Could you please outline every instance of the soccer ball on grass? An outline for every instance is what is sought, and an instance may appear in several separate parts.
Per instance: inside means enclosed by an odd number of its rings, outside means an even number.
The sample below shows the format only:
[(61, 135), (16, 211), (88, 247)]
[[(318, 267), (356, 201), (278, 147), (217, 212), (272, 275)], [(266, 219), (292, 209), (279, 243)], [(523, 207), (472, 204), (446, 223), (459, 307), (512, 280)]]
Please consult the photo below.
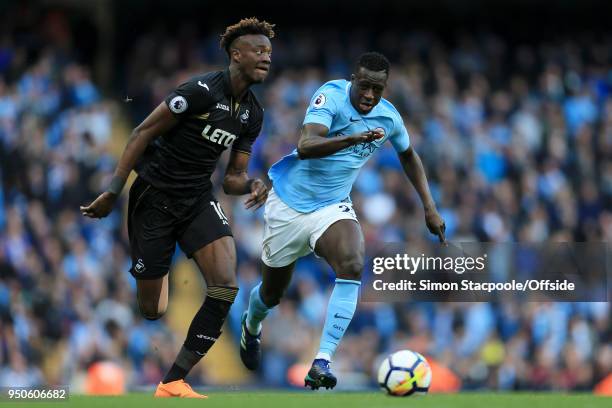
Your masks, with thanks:
[(427, 361), (421, 354), (408, 350), (403, 350), (394, 353), (384, 359), (380, 366), (378, 373), (378, 382), (382, 390), (390, 395), (396, 396), (425, 395), (428, 391), (432, 377), (432, 371)]

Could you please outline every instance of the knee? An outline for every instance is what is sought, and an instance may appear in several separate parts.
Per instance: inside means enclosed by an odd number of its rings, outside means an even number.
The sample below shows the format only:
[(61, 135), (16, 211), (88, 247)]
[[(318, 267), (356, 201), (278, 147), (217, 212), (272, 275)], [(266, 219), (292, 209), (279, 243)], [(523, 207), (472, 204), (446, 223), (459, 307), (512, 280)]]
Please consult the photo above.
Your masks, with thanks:
[(164, 315), (166, 311), (166, 307), (160, 305), (156, 302), (139, 302), (139, 309), (141, 314), (145, 319), (150, 320), (158, 320)]
[(361, 281), (362, 272), (364, 265), (363, 257), (359, 255), (354, 255), (356, 256), (347, 257), (337, 262), (337, 263), (334, 267), (336, 274), (337, 278), (342, 279)]
[(221, 287), (238, 287), (237, 280), (234, 271), (229, 271), (224, 273), (215, 274), (215, 276), (209, 276), (206, 281), (208, 287), (216, 286)]

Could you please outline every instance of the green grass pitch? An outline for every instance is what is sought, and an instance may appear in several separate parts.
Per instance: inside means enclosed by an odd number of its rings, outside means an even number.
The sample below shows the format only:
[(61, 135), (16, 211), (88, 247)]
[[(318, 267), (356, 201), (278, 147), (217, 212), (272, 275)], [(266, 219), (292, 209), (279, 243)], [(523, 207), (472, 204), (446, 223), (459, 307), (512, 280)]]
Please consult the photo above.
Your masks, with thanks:
[(541, 393), (536, 394), (526, 393), (464, 393), (449, 395), (428, 395), (424, 397), (411, 397), (405, 398), (389, 397), (379, 392), (355, 393), (329, 392), (247, 392), (243, 391), (227, 392), (214, 391), (207, 394), (209, 398), (205, 400), (153, 399), (151, 394), (136, 393), (115, 397), (97, 397), (74, 395), (64, 402), (33, 402), (29, 401), (15, 402), (1, 401), (0, 407), (28, 407), (41, 408), (46, 407), (123, 408), (187, 407), (226, 408), (316, 408), (328, 407), (333, 408), (393, 408), (397, 407), (440, 408), (472, 408), (479, 407), (502, 408), (587, 408), (612, 407), (612, 398), (594, 396), (587, 394)]

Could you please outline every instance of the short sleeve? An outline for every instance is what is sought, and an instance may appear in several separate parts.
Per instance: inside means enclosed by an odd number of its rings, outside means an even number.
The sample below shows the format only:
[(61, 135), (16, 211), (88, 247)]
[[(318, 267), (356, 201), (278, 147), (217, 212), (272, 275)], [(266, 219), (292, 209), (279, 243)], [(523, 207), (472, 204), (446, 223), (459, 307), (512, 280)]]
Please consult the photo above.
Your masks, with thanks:
[(177, 117), (181, 119), (188, 116), (201, 113), (207, 110), (213, 102), (212, 90), (208, 86), (208, 85), (200, 80), (193, 79), (182, 84), (178, 87), (166, 97), (165, 102), (172, 113)]
[(409, 148), (410, 144), (410, 138), (402, 119), (398, 114), (394, 120), (394, 127), (392, 135), (389, 139), (394, 148), (397, 153), (403, 153)]
[(323, 125), (330, 129), (332, 121), (337, 112), (337, 107), (334, 98), (334, 91), (330, 85), (326, 84), (317, 90), (310, 102), (310, 103), (307, 109), (303, 124), (311, 123), (315, 123)]
[(261, 131), (263, 120), (263, 114), (259, 114), (256, 118), (253, 118), (252, 123), (250, 123), (246, 131), (237, 138), (232, 147), (232, 150), (251, 154), (253, 144)]

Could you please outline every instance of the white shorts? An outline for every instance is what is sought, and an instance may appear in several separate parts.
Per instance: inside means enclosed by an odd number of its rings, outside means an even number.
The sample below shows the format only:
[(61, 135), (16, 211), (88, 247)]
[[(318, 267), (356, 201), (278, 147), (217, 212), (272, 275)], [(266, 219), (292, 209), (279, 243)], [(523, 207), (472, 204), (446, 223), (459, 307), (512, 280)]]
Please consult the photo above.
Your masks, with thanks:
[(328, 228), (337, 221), (347, 219), (358, 222), (351, 202), (343, 202), (330, 205), (310, 213), (303, 213), (293, 210), (280, 199), (272, 189), (265, 204), (264, 219), (264, 231), (262, 261), (269, 267), (283, 267), (289, 265), (299, 258), (313, 252), (317, 241)]

